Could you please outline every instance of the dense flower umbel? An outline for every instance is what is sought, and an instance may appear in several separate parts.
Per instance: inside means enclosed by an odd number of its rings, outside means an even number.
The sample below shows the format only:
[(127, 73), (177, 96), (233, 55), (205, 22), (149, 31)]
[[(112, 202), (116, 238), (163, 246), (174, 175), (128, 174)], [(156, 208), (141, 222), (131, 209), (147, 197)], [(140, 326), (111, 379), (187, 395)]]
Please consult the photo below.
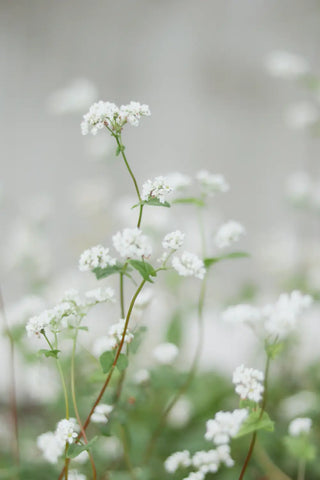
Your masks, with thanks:
[(242, 366), (237, 367), (233, 374), (233, 382), (236, 386), (235, 390), (240, 396), (242, 400), (246, 399), (251, 400), (257, 403), (262, 399), (262, 394), (264, 390), (264, 387), (262, 383), (264, 379), (264, 375), (261, 371), (250, 368), (246, 368), (243, 364)]
[(217, 412), (214, 418), (207, 421), (206, 426), (207, 430), (206, 431), (205, 438), (208, 440), (212, 440), (214, 444), (221, 445), (229, 443), (230, 439), (234, 437), (238, 432), (243, 422), (248, 416), (248, 409), (237, 409), (232, 412), (227, 412), (223, 411)]
[(308, 434), (310, 433), (312, 425), (312, 421), (310, 418), (306, 417), (301, 417), (293, 420), (289, 425), (288, 432), (290, 436), (298, 436)]
[(219, 248), (225, 248), (238, 241), (239, 241), (242, 236), (245, 235), (245, 228), (241, 224), (237, 222), (232, 220), (222, 225), (219, 229), (214, 239), (215, 245)]
[(182, 247), (184, 242), (185, 234), (178, 230), (166, 234), (162, 242), (162, 245), (164, 249), (168, 249), (176, 251), (177, 250), (181, 247)]
[(105, 268), (109, 266), (112, 266), (116, 264), (116, 260), (109, 255), (109, 249), (104, 247), (100, 245), (97, 245), (86, 250), (81, 254), (79, 262), (79, 270), (84, 272), (85, 271), (91, 271), (97, 268)]
[(120, 255), (122, 257), (126, 258), (137, 259), (148, 258), (152, 252), (152, 248), (147, 237), (143, 235), (141, 230), (138, 228), (126, 228), (121, 232), (116, 233), (112, 238), (114, 247)]
[(168, 196), (173, 190), (166, 178), (162, 176), (157, 176), (153, 181), (149, 180), (144, 183), (142, 187), (142, 192), (141, 196), (142, 200), (146, 201), (152, 199), (157, 199), (162, 204), (166, 202)]
[(172, 261), (172, 265), (179, 275), (184, 276), (195, 276), (196, 278), (203, 279), (206, 272), (203, 261), (194, 254), (186, 251), (182, 253), (181, 257), (176, 257), (178, 256), (173, 257)]
[(81, 130), (83, 135), (87, 135), (89, 133), (96, 135), (99, 130), (106, 127), (116, 134), (120, 133), (124, 125), (128, 123), (133, 126), (138, 126), (142, 116), (150, 116), (150, 110), (147, 105), (132, 101), (127, 105), (117, 106), (113, 103), (100, 101), (91, 106), (88, 113), (83, 116), (83, 120), (81, 124)]

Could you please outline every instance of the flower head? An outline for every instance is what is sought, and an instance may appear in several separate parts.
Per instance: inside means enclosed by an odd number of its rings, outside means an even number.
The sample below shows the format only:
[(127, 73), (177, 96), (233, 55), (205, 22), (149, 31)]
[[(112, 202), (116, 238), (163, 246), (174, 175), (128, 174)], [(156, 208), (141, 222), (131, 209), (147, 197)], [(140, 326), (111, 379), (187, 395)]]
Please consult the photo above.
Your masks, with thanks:
[(168, 196), (173, 190), (169, 183), (168, 183), (166, 178), (162, 176), (158, 176), (153, 181), (149, 180), (143, 184), (142, 189), (142, 194), (141, 196), (142, 200), (147, 201), (151, 199), (157, 199), (160, 203), (164, 204), (166, 201)]
[(185, 234), (178, 230), (166, 234), (162, 242), (162, 245), (164, 249), (168, 249), (176, 251), (177, 250), (182, 246), (184, 242)]
[(262, 394), (264, 390), (264, 387), (262, 383), (264, 379), (264, 375), (261, 371), (250, 368), (246, 368), (243, 364), (242, 366), (237, 367), (233, 374), (233, 382), (236, 386), (235, 390), (240, 396), (242, 400), (246, 399), (251, 400), (257, 403), (262, 399)]
[(169, 343), (163, 343), (157, 346), (154, 350), (153, 355), (157, 362), (163, 365), (170, 365), (174, 362), (178, 355), (179, 351), (178, 347), (175, 344), (167, 342)]
[(195, 276), (196, 278), (203, 279), (206, 272), (203, 261), (194, 254), (186, 251), (182, 253), (181, 257), (176, 257), (178, 256), (173, 257), (172, 261), (172, 265), (179, 275), (184, 276)]
[(216, 193), (224, 193), (229, 190), (229, 186), (226, 181), (223, 175), (219, 174), (212, 174), (205, 170), (202, 170), (197, 173), (196, 177), (200, 184), (204, 192), (209, 195), (212, 195)]
[(229, 221), (221, 226), (218, 231), (215, 237), (214, 241), (216, 246), (221, 249), (228, 247), (232, 244), (238, 241), (245, 233), (245, 228), (239, 223), (235, 221)]
[(116, 264), (116, 260), (109, 255), (109, 249), (104, 247), (100, 245), (98, 245), (86, 250), (81, 254), (79, 262), (79, 270), (84, 272), (85, 271), (91, 271), (97, 268), (105, 268), (109, 266), (112, 266)]
[(137, 259), (146, 258), (150, 256), (152, 252), (152, 248), (147, 237), (143, 235), (141, 230), (138, 228), (129, 229), (131, 228), (126, 228), (121, 232), (116, 233), (113, 237), (113, 243), (114, 247), (120, 255), (122, 257), (126, 258)]
[(206, 429), (205, 439), (213, 441), (217, 445), (221, 445), (229, 443), (230, 439), (234, 437), (238, 432), (243, 422), (248, 416), (248, 409), (237, 409), (232, 412), (221, 411), (216, 414), (214, 418), (207, 421), (206, 425), (207, 431)]
[(166, 460), (164, 466), (165, 466), (165, 470), (170, 473), (175, 473), (180, 467), (185, 468), (190, 466), (191, 464), (191, 459), (190, 452), (186, 450), (178, 452), (176, 452), (169, 456)]
[(295, 437), (304, 434), (309, 434), (312, 426), (312, 421), (310, 418), (306, 417), (300, 417), (302, 418), (297, 418), (292, 421), (289, 425), (288, 431), (290, 436), (294, 436)]

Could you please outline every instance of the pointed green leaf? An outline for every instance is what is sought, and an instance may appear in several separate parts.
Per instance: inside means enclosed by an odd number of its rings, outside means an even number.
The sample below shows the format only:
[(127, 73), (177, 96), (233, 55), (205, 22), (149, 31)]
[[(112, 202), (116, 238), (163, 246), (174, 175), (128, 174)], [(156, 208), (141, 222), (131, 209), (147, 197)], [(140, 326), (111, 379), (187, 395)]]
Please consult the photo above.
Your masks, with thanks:
[(136, 260), (129, 260), (130, 265), (139, 272), (143, 279), (151, 283), (153, 283), (152, 279), (149, 277), (155, 277), (157, 273), (156, 272), (152, 266), (152, 265), (144, 261)]
[(52, 350), (40, 349), (38, 352), (39, 355), (43, 355), (48, 358), (48, 357), (52, 357), (58, 359), (58, 355), (60, 351), (61, 350)]
[(69, 446), (68, 449), (66, 456), (68, 458), (74, 458), (84, 451), (88, 451), (96, 441), (98, 439), (97, 435), (96, 437), (92, 438), (87, 444), (81, 445), (74, 443)]
[(208, 268), (214, 264), (219, 262), (223, 260), (234, 259), (242, 258), (246, 258), (250, 256), (248, 253), (244, 252), (231, 252), (233, 253), (226, 254), (219, 257), (215, 257), (207, 258), (204, 259), (204, 264), (206, 268)]
[(201, 198), (191, 197), (183, 197), (185, 198), (180, 198), (174, 199), (172, 203), (179, 204), (193, 204), (197, 206), (205, 206), (205, 202)]
[(113, 351), (107, 351), (101, 354), (99, 358), (99, 359), (102, 369), (104, 373), (108, 373), (110, 370), (113, 364), (115, 355)]
[(121, 372), (125, 370), (128, 366), (128, 356), (124, 354), (120, 354), (116, 365), (119, 371)]
[(261, 408), (250, 413), (248, 417), (243, 423), (238, 433), (234, 438), (238, 438), (253, 432), (259, 430), (274, 431), (274, 423), (266, 412), (263, 413), (261, 417)]

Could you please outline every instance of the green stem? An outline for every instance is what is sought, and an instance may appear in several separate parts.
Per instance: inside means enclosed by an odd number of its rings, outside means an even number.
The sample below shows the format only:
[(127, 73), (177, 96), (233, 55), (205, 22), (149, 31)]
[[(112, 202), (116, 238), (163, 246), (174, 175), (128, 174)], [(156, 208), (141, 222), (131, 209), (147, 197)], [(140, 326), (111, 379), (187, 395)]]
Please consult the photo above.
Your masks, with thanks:
[(124, 281), (123, 283), (124, 277), (123, 273), (120, 273), (120, 313), (122, 320), (125, 316), (124, 298)]
[(298, 468), (298, 473), (297, 480), (305, 480), (306, 463), (305, 460), (300, 460)]
[(130, 459), (128, 442), (127, 439), (125, 428), (120, 423), (121, 441), (122, 439), (123, 450), (125, 462), (127, 466), (129, 474), (132, 480), (136, 480), (136, 478), (133, 466)]
[[(259, 416), (259, 420), (261, 419), (265, 410), (267, 400), (268, 380), (269, 371), (271, 359), (269, 355), (267, 355), (267, 360), (265, 368), (264, 379), (264, 392), (260, 415)], [(240, 473), (239, 480), (242, 480), (246, 471), (252, 456), (257, 436), (257, 432), (255, 431), (252, 436), (249, 448), (244, 464)]]

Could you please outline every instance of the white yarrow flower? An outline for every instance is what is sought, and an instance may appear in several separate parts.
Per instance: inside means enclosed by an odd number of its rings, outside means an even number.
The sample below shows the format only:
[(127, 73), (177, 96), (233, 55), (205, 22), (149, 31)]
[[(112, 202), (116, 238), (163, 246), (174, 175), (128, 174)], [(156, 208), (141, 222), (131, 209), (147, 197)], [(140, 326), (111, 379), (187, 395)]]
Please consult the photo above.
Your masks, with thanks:
[(293, 79), (301, 76), (307, 74), (309, 70), (309, 66), (306, 60), (301, 56), (284, 51), (273, 51), (266, 57), (265, 64), (267, 70), (269, 74), (275, 77), (283, 78), (288, 79)]
[(91, 271), (97, 268), (105, 268), (109, 266), (114, 266), (116, 263), (116, 259), (112, 258), (109, 254), (109, 249), (104, 247), (100, 245), (98, 245), (86, 250), (81, 254), (79, 262), (79, 270), (83, 272), (86, 271)]
[(205, 439), (211, 441), (217, 445), (221, 445), (229, 443), (230, 439), (234, 437), (239, 431), (241, 426), (244, 421), (248, 416), (248, 409), (237, 409), (232, 412), (228, 412), (222, 411), (218, 412), (213, 419), (211, 419), (206, 422), (206, 430)]
[(162, 176), (158, 176), (153, 181), (149, 180), (144, 183), (142, 187), (142, 192), (141, 196), (142, 200), (147, 201), (153, 198), (159, 200), (160, 203), (164, 204), (167, 200), (168, 195), (173, 191), (172, 187), (168, 183), (166, 178)]
[(240, 240), (241, 237), (245, 235), (246, 232), (244, 227), (239, 223), (235, 221), (229, 221), (221, 226), (218, 231), (215, 237), (214, 242), (217, 247), (221, 249), (228, 247), (232, 244)]
[(305, 434), (309, 434), (311, 430), (312, 425), (312, 421), (310, 418), (306, 417), (295, 418), (289, 425), (288, 430), (289, 435), (294, 437)]
[(102, 287), (93, 290), (87, 291), (85, 295), (87, 300), (87, 304), (89, 305), (93, 305), (97, 303), (108, 302), (114, 302), (115, 300), (115, 292), (113, 288), (107, 287), (104, 288)]
[(170, 473), (174, 473), (180, 468), (186, 468), (190, 466), (191, 464), (191, 459), (190, 452), (186, 450), (178, 452), (176, 452), (171, 455), (166, 459), (164, 464), (165, 468), (166, 471)]
[(143, 235), (141, 230), (138, 228), (129, 229), (131, 228), (126, 228), (121, 232), (117, 232), (112, 238), (114, 247), (120, 255), (121, 257), (126, 258), (137, 259), (148, 258), (152, 252), (152, 248), (147, 237)]
[(172, 265), (179, 275), (184, 276), (195, 276), (196, 278), (203, 279), (206, 272), (203, 261), (194, 254), (186, 251), (182, 253), (181, 257), (176, 257), (178, 256), (173, 257), (172, 261)]
[(167, 234), (164, 238), (162, 242), (162, 245), (164, 249), (170, 249), (175, 251), (179, 249), (183, 245), (185, 236), (185, 234), (178, 230)]
[(166, 365), (171, 365), (176, 359), (178, 355), (179, 351), (178, 347), (175, 344), (167, 342), (169, 343), (163, 343), (157, 346), (154, 350), (153, 355), (156, 360), (159, 364)]
[(246, 399), (251, 400), (257, 403), (262, 400), (262, 396), (264, 389), (264, 387), (262, 383), (264, 379), (264, 375), (261, 371), (251, 368), (246, 368), (243, 364), (242, 366), (237, 367), (233, 374), (233, 382), (236, 386), (235, 390), (242, 400)]

